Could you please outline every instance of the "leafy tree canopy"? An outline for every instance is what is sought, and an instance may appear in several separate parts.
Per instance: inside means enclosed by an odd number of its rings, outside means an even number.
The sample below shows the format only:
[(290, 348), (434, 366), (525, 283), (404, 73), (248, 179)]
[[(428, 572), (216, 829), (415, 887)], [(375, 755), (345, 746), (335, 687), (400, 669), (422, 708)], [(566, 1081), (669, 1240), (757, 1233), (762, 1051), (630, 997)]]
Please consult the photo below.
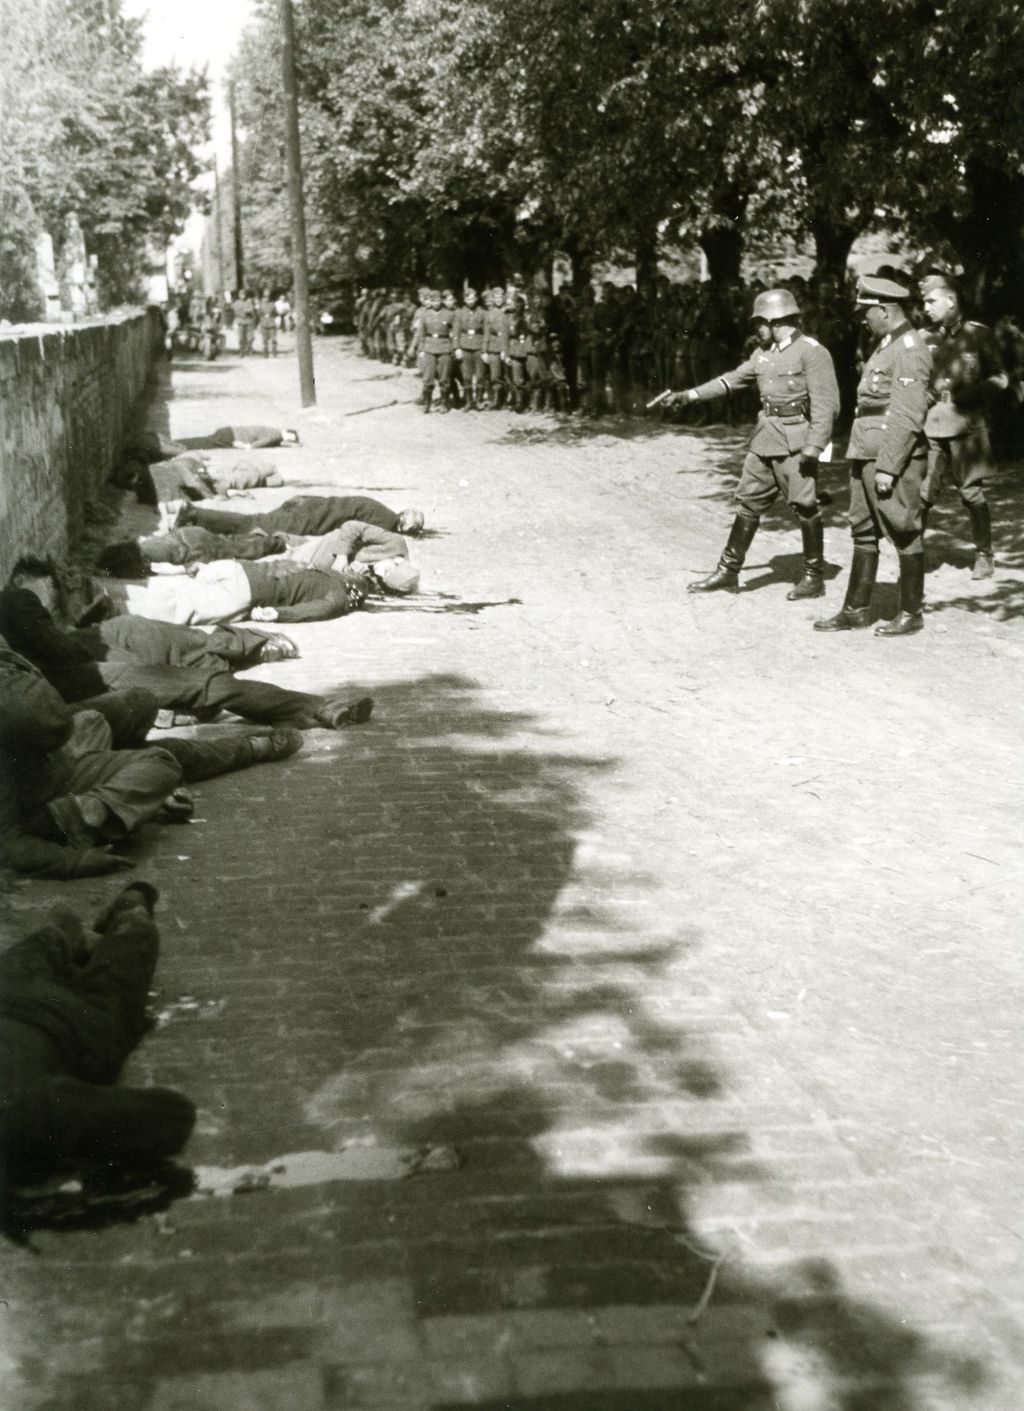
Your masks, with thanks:
[[(388, 282), (421, 277), (499, 277), (511, 267), (533, 271), (562, 249), (584, 273), (590, 261), (625, 254), (647, 275), (666, 240), (698, 241), (717, 277), (735, 277), (746, 238), (785, 234), (813, 240), (821, 272), (842, 277), (852, 241), (882, 227), (944, 253), (969, 273), (979, 297), (1024, 302), (1024, 13), (1006, 0), (892, 0), (881, 9), (873, 0), (584, 0), (306, 0), (299, 8), (303, 125), (309, 205), (318, 228), (314, 263), (343, 277)], [(261, 43), (276, 54), (276, 6), (267, 0), (260, 23)], [(272, 111), (254, 83), (253, 101)]]
[(4, 61), (0, 68), (0, 250), (0, 311), (18, 318), (30, 313), (34, 295), (24, 257), (41, 229), (48, 229), (58, 244), (66, 215), (77, 212), (90, 251), (98, 256), (102, 290), (110, 301), (133, 297), (147, 237), (162, 245), (181, 229), (196, 200), (191, 184), (203, 165), (197, 151), (209, 137), (209, 107), (205, 74), (169, 67), (146, 73), (141, 65), (141, 23), (123, 17), (117, 0), (0, 0), (0, 30), (4, 38)]

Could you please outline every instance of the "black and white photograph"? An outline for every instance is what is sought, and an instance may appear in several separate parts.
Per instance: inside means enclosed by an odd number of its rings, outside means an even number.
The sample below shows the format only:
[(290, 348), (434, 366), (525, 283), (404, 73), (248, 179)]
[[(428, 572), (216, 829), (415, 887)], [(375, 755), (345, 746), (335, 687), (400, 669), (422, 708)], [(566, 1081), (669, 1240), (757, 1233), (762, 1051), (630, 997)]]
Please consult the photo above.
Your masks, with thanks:
[(995, 0), (0, 0), (0, 1407), (33, 1411), (1024, 1411), (1024, 1061), (1020, 1058), (1024, 869), (1024, 8)]

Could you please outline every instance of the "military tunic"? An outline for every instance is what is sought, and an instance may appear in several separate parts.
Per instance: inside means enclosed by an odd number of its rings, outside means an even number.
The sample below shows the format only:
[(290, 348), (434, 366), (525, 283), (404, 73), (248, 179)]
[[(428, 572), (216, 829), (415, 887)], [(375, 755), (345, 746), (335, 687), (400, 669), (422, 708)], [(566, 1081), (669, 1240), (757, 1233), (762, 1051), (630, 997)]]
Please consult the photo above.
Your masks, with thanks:
[(735, 495), (740, 506), (754, 517), (762, 515), (782, 492), (795, 510), (812, 513), (817, 507), (816, 466), (803, 458), (805, 453), (816, 458), (831, 441), (833, 422), (839, 410), (839, 394), (831, 355), (816, 340), (798, 333), (781, 345), (757, 350), (735, 369), (693, 389), (697, 401), (709, 400), (756, 384), (762, 404)]
[[(927, 448), (923, 429), (927, 412), (931, 355), (923, 337), (906, 322), (881, 340), (865, 363), (857, 390), (857, 405), (847, 455), (851, 465), (849, 520), (854, 543), (864, 548), (876, 548), (883, 533), (901, 553), (921, 551), (921, 487), (926, 467)], [(880, 472), (894, 477), (895, 483), (890, 494), (878, 496), (875, 478)]]
[(238, 331), (238, 344), (240, 355), (246, 355), (251, 351), (253, 334), (258, 320), (258, 311), (254, 302), (251, 298), (239, 296), (233, 304), (234, 321)]
[(425, 308), (419, 314), (418, 333), (422, 355), (423, 392), (428, 395), (436, 381), (446, 396), (451, 375), (452, 341), (452, 331), (455, 315), (452, 310)]
[(484, 317), (483, 357), (492, 391), (503, 387), (505, 382), (505, 363), (508, 356), (510, 333), (510, 319), (504, 308), (492, 307), (486, 310)]
[(932, 369), (929, 387), (929, 408), (924, 428), (928, 443), (928, 467), (921, 493), (923, 503), (930, 506), (939, 498), (945, 473), (950, 472), (964, 505), (985, 505), (984, 482), (992, 467), (989, 437), (985, 416), (986, 401), (993, 388), (989, 379), (1004, 375), (1004, 366), (993, 335), (984, 324), (959, 319), (951, 326), (922, 333), (932, 355)]
[(485, 311), (479, 307), (471, 308), (464, 306), (456, 311), (453, 327), (453, 336), (456, 348), (461, 355), (461, 371), (464, 385), (471, 387), (482, 379), (484, 370)]

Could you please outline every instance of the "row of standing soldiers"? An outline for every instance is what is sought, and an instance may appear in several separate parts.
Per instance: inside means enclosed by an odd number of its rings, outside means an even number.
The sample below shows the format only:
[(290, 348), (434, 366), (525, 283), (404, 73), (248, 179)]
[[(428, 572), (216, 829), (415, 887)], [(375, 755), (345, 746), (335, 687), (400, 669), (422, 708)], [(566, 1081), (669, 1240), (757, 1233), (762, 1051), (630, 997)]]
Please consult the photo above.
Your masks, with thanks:
[(419, 365), (424, 378), (424, 405), (450, 406), (572, 411), (593, 415), (639, 413), (653, 394), (682, 377), (696, 378), (710, 373), (744, 339), (746, 294), (728, 286), (723, 292), (710, 285), (675, 285), (664, 279), (655, 294), (606, 282), (600, 294), (589, 284), (577, 295), (564, 287), (555, 295), (517, 285), (487, 290), (482, 298), (470, 287), (459, 302), (452, 290), (420, 289), (418, 303), (393, 291), (366, 291), (357, 302), (357, 330), (363, 355), (402, 366)]
[[(547, 409), (593, 416), (642, 413), (650, 399), (666, 387), (701, 383), (740, 354), (754, 351), (748, 315), (751, 300), (766, 289), (762, 280), (749, 284), (675, 283), (662, 275), (652, 290), (607, 282), (598, 291), (590, 284), (577, 294), (563, 286), (555, 295), (516, 284), (486, 291), (482, 297), (470, 287), (460, 302), (453, 290), (419, 290), (419, 302), (397, 290), (363, 290), (356, 302), (357, 333), (363, 355), (399, 366), (420, 366), (424, 377), (424, 407)], [(827, 276), (808, 280), (796, 276), (783, 284), (801, 308), (803, 329), (829, 348), (834, 356), (843, 414), (853, 414), (858, 373), (870, 350), (858, 321), (850, 314), (855, 290)], [(1014, 391), (991, 408), (992, 436), (997, 455), (1007, 458), (1024, 454), (1024, 335), (1012, 317), (1004, 315), (992, 329)], [(750, 391), (735, 392), (722, 412), (698, 404), (677, 410), (674, 419), (698, 426), (713, 417), (735, 423), (749, 421), (757, 412), (757, 399)]]

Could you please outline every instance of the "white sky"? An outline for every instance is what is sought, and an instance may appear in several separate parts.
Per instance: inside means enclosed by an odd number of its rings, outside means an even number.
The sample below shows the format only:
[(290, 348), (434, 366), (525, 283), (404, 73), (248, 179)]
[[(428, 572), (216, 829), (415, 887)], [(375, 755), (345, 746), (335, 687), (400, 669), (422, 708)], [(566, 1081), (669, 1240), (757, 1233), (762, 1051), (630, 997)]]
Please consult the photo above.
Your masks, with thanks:
[(186, 66), (206, 66), (213, 85), (214, 141), (221, 167), (230, 161), (230, 143), (225, 99), (220, 82), (224, 67), (236, 48), (240, 35), (252, 18), (250, 0), (122, 0), (122, 10), (128, 17), (145, 19), (143, 62), (150, 68), (173, 62)]
[(208, 65), (211, 77), (219, 77), (224, 64), (234, 50), (239, 36), (251, 16), (249, 0), (123, 0), (122, 9), (131, 18), (146, 17), (144, 59), (149, 68), (174, 61), (188, 65)]
[[(128, 17), (145, 19), (143, 61), (148, 69), (175, 62), (183, 66), (206, 66), (212, 87), (213, 147), (204, 157), (211, 161), (215, 150), (219, 169), (223, 170), (230, 164), (230, 130), (225, 89), (221, 81), (225, 65), (235, 51), (241, 34), (252, 18), (250, 0), (122, 0), (122, 10)], [(199, 250), (206, 218), (194, 212), (184, 232), (174, 243), (174, 247)], [(212, 186), (212, 175), (205, 174), (198, 179), (197, 185), (209, 190)]]

